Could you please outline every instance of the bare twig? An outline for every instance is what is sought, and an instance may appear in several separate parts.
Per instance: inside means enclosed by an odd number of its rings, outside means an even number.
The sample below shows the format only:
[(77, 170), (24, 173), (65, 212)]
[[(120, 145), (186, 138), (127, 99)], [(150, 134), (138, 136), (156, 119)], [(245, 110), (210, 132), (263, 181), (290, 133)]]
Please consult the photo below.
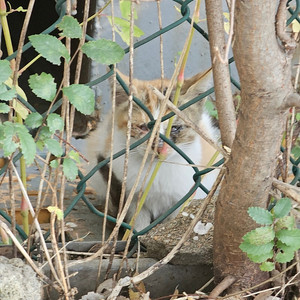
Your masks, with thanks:
[(233, 276), (230, 275), (226, 277), (212, 290), (213, 291), (209, 294), (208, 299), (210, 300), (214, 299), (219, 296), (222, 292), (232, 285), (236, 280), (237, 279)]
[(62, 289), (62, 285), (55, 270), (50, 257), (46, 244), (40, 225), (36, 217), (35, 219), (35, 213), (27, 193), (22, 181), (15, 167), (12, 162), (10, 164), (17, 178), (24, 198), (27, 203), (30, 212), (34, 219), (34, 223), (39, 234), (41, 244), (45, 253), (45, 255), (49, 263), (50, 268), (53, 275), (55, 279), (59, 284)]
[(285, 31), (286, 25), (286, 5), (288, 0), (280, 0), (276, 16), (276, 32), (278, 37), (281, 41), (286, 51), (291, 52), (295, 49), (297, 45), (294, 39)]
[(274, 178), (273, 181), (273, 186), (279, 190), (286, 195), (299, 203), (300, 203), (300, 188), (298, 188), (294, 186), (287, 183), (285, 183), (279, 180)]

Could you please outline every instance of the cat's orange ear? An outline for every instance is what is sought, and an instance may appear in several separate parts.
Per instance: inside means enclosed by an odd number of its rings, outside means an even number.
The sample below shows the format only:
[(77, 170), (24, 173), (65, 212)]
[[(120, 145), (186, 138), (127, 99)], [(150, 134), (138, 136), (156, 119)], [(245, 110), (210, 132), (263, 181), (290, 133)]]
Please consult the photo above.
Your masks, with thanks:
[(189, 79), (185, 80), (181, 90), (182, 97), (188, 101), (194, 98), (202, 93), (206, 91), (213, 86), (212, 74), (212, 70), (210, 69), (202, 73), (197, 74)]
[[(119, 75), (116, 77), (120, 79), (121, 79), (119, 83), (118, 79), (116, 81), (116, 101), (117, 105), (122, 103), (128, 100), (128, 94), (126, 91), (126, 86), (129, 90), (129, 77), (124, 74), (118, 70), (116, 70), (117, 74)], [(110, 85), (111, 85), (111, 89), (113, 92), (113, 80), (111, 76)], [(133, 83), (132, 89), (133, 87), (133, 92), (135, 95), (136, 91), (136, 88)], [(125, 89), (124, 89), (122, 85), (123, 82), (126, 85)]]

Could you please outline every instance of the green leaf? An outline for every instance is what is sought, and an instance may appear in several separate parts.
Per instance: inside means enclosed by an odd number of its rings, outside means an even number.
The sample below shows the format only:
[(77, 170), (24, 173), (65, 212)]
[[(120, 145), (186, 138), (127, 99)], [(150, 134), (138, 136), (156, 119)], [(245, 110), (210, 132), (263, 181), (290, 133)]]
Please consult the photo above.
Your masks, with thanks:
[(31, 88), (34, 94), (39, 97), (46, 100), (51, 102), (54, 98), (56, 94), (56, 84), (54, 81), (54, 79), (51, 74), (49, 74), (42, 72), (40, 75), (36, 74), (34, 74), (30, 76), (28, 81)]
[(9, 113), (10, 109), (10, 108), (7, 104), (3, 103), (0, 103), (0, 113)]
[(300, 247), (300, 229), (296, 229), (290, 230), (285, 229), (277, 232), (276, 231), (276, 236), (280, 241), (288, 246), (292, 247), (293, 250), (298, 250)]
[(295, 218), (292, 216), (286, 216), (277, 220), (277, 222), (275, 224), (275, 231), (278, 231), (283, 229), (287, 229), (291, 230), (291, 229), (295, 228)]
[(247, 254), (248, 258), (252, 261), (256, 263), (260, 263), (264, 262), (273, 257), (273, 251), (268, 252), (270, 253), (264, 253), (257, 255)]
[(75, 150), (71, 150), (68, 155), (69, 155), (69, 157), (75, 161), (75, 162), (80, 163), (79, 154), (80, 153), (73, 151)]
[[(119, 2), (121, 14), (124, 19), (130, 20), (131, 9), (131, 5), (132, 1), (128, 0), (120, 0)], [(136, 9), (134, 9), (134, 14), (133, 12), (134, 18), (135, 19), (137, 19), (137, 16)]]
[(9, 89), (7, 88), (5, 84), (0, 84), (0, 100), (6, 101), (10, 101), (11, 100), (16, 96), (16, 92), (15, 88)]
[(123, 49), (115, 42), (108, 40), (104, 39), (100, 39), (96, 41), (91, 41), (86, 43), (82, 46), (82, 50), (88, 57), (97, 62), (108, 65), (120, 62), (125, 54)]
[(12, 70), (10, 66), (10, 62), (7, 60), (0, 60), (0, 83), (5, 82), (12, 74)]
[(44, 34), (35, 34), (37, 35), (33, 35), (29, 36), (29, 39), (36, 51), (42, 55), (45, 59), (52, 63), (56, 65), (60, 65), (61, 63), (60, 58), (63, 57), (68, 61), (70, 60), (70, 56), (67, 49), (62, 42), (55, 37), (50, 35)]
[(64, 123), (62, 118), (57, 114), (56, 113), (52, 113), (48, 115), (47, 120), (47, 124), (51, 133), (54, 133), (56, 130), (61, 131), (62, 131), (64, 127)]
[(57, 26), (62, 32), (61, 34), (60, 32), (60, 36), (63, 36), (71, 38), (81, 38), (82, 34), (82, 30), (80, 25), (78, 21), (74, 17), (70, 16), (64, 16), (62, 20)]
[(44, 147), (44, 142), (42, 140), (38, 140), (37, 142), (36, 140), (36, 147), (41, 151), (43, 151)]
[(286, 263), (292, 261), (294, 257), (294, 253), (296, 252), (292, 251), (290, 252), (286, 252), (282, 253), (282, 252), (277, 253), (276, 257), (275, 258), (276, 262), (282, 263)]
[(46, 139), (44, 142), (45, 145), (52, 154), (57, 157), (61, 157), (63, 153), (63, 150), (60, 144), (57, 140), (49, 138), (50, 139)]
[(69, 86), (64, 88), (63, 87), (63, 92), (67, 97), (69, 100), (71, 104), (73, 104), (78, 111), (84, 114), (90, 114), (94, 111), (95, 101), (95, 95), (93, 90), (89, 87), (85, 85), (81, 84), (73, 84)]
[(264, 227), (260, 227), (247, 233), (243, 236), (243, 240), (248, 243), (255, 245), (264, 245), (274, 240), (275, 234), (274, 230), (272, 228), (268, 226)]
[(39, 139), (43, 141), (44, 140), (51, 137), (52, 134), (51, 133), (48, 126), (43, 126), (40, 131), (39, 135)]
[(280, 218), (285, 216), (290, 212), (291, 208), (291, 200), (288, 198), (283, 198), (279, 200), (278, 200), (276, 204), (273, 209), (274, 213), (274, 215), (276, 218)]
[(244, 241), (244, 242), (241, 243), (239, 247), (242, 251), (247, 253), (248, 254), (257, 256), (258, 255), (263, 254), (270, 253), (274, 246), (274, 242), (270, 242), (266, 244), (260, 245), (255, 245), (248, 243)]
[(30, 165), (34, 160), (36, 152), (36, 147), (35, 142), (33, 138), (30, 134), (25, 126), (21, 124), (15, 123), (16, 131), (20, 140), (20, 144), (21, 150), (23, 154), (27, 165)]
[(275, 269), (275, 263), (271, 262), (264, 262), (259, 266), (261, 271), (264, 271), (269, 272)]
[(63, 161), (63, 170), (64, 174), (68, 180), (74, 181), (75, 180), (78, 173), (78, 169), (76, 164), (73, 160), (69, 158), (65, 158)]
[(294, 159), (298, 159), (300, 156), (300, 147), (296, 145), (296, 146), (293, 147), (291, 153), (292, 154)]
[(64, 214), (63, 211), (56, 206), (48, 206), (47, 209), (50, 213), (54, 212), (58, 220), (62, 220), (64, 218)]
[(53, 168), (57, 168), (59, 165), (59, 164), (58, 160), (55, 159), (50, 162), (50, 166)]
[[(130, 22), (121, 18), (115, 17), (114, 20), (115, 29), (122, 39), (128, 46), (130, 42)], [(135, 25), (134, 24), (133, 35), (135, 37), (139, 37), (143, 35), (144, 35), (144, 33), (140, 28)], [(112, 18), (108, 16), (107, 17), (112, 27)]]
[(264, 225), (271, 225), (273, 222), (273, 217), (271, 213), (265, 209), (264, 209), (260, 207), (251, 207), (248, 209), (248, 213), (251, 218), (259, 224)]
[(31, 128), (37, 128), (41, 126), (43, 121), (43, 117), (38, 112), (34, 112), (30, 114), (29, 114), (25, 120), (26, 127), (27, 126)]

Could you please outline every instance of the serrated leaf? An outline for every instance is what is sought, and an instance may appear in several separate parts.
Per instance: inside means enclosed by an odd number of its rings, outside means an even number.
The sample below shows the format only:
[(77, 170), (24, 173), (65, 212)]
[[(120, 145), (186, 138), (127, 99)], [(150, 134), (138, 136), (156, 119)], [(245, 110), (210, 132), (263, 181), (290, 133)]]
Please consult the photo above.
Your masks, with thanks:
[[(130, 41), (130, 22), (121, 18), (115, 17), (114, 20), (114, 27), (116, 31), (120, 36), (124, 42), (128, 45), (129, 45)], [(144, 35), (144, 33), (140, 28), (135, 25), (134, 24), (133, 32), (133, 36), (135, 37), (139, 37), (143, 35)], [(112, 18), (109, 16), (107, 16), (108, 19), (112, 27)]]
[(277, 222), (275, 224), (275, 231), (278, 231), (283, 229), (287, 229), (291, 230), (291, 229), (295, 228), (295, 218), (292, 216), (286, 216), (277, 220)]
[(10, 101), (11, 100), (16, 96), (16, 92), (15, 88), (9, 89), (7, 88), (5, 84), (0, 84), (0, 100), (6, 101)]
[(283, 252), (283, 253), (281, 252), (277, 253), (276, 257), (275, 258), (276, 262), (282, 263), (286, 263), (292, 261), (294, 257), (294, 253), (296, 252), (292, 251), (289, 251), (291, 252)]
[(54, 79), (51, 74), (48, 74), (44, 72), (43, 71), (40, 75), (36, 74), (34, 74), (30, 76), (28, 81), (30, 87), (35, 95), (41, 98), (51, 102), (54, 98), (56, 94), (56, 84), (54, 81)]
[(280, 218), (285, 216), (290, 212), (291, 208), (291, 200), (288, 198), (281, 198), (283, 199), (279, 199), (273, 209), (274, 213), (274, 215), (276, 218)]
[(82, 30), (80, 25), (78, 21), (74, 17), (70, 16), (64, 16), (62, 20), (57, 26), (62, 32), (61, 34), (60, 32), (60, 36), (63, 36), (71, 38), (81, 38), (82, 34)]
[(29, 114), (26, 119), (25, 121), (25, 125), (31, 128), (37, 128), (41, 126), (43, 121), (43, 117), (38, 112), (34, 112), (30, 114)]
[(80, 163), (79, 154), (80, 153), (73, 151), (75, 150), (71, 150), (68, 155), (69, 157), (75, 161), (75, 162)]
[(276, 233), (276, 237), (283, 243), (295, 250), (298, 250), (300, 247), (300, 229), (296, 229), (290, 230), (285, 229), (277, 232)]
[(10, 66), (10, 62), (7, 60), (0, 60), (0, 83), (2, 83), (6, 81), (12, 74), (12, 70)]
[(261, 271), (264, 271), (269, 272), (275, 269), (275, 263), (271, 262), (264, 262), (259, 266)]
[(52, 113), (48, 115), (47, 120), (47, 124), (51, 133), (54, 133), (56, 130), (61, 131), (62, 131), (64, 127), (64, 123), (62, 118), (57, 114), (56, 113)]
[(265, 227), (260, 227), (255, 229), (250, 232), (249, 232), (243, 236), (243, 240), (248, 243), (255, 245), (262, 245), (270, 242), (274, 240), (275, 234), (274, 230), (271, 227), (267, 226)]
[(244, 241), (244, 242), (241, 243), (239, 247), (242, 251), (252, 255), (258, 255), (266, 253), (270, 253), (274, 246), (274, 243), (272, 242), (266, 243), (268, 244), (259, 245), (255, 245), (248, 243)]
[(97, 62), (108, 65), (120, 62), (123, 58), (125, 53), (123, 49), (115, 42), (108, 40), (104, 39), (100, 39), (96, 41), (91, 41), (86, 43), (82, 46), (82, 50), (88, 57)]
[(63, 57), (68, 61), (70, 60), (70, 56), (67, 49), (62, 42), (55, 37), (50, 35), (44, 34), (35, 34), (37, 35), (33, 35), (29, 36), (29, 39), (36, 51), (42, 55), (45, 59), (52, 63), (56, 65), (60, 65), (61, 63), (60, 58)]
[(260, 263), (264, 262), (273, 257), (273, 251), (268, 252), (270, 253), (263, 253), (259, 255), (255, 255), (249, 254), (247, 253), (248, 258), (252, 261), (256, 263)]
[(89, 87), (85, 85), (81, 84), (73, 84), (69, 86), (64, 88), (63, 87), (63, 92), (67, 97), (71, 104), (73, 104), (78, 111), (84, 114), (90, 114), (94, 111), (95, 101), (95, 95), (93, 90)]
[(57, 157), (61, 157), (63, 153), (63, 150), (60, 144), (57, 140), (49, 138), (50, 139), (46, 139), (44, 142), (45, 145), (52, 154)]
[(271, 213), (265, 209), (264, 209), (260, 207), (249, 207), (248, 212), (249, 216), (257, 223), (263, 225), (271, 225), (273, 222), (273, 217)]
[(30, 134), (25, 126), (21, 124), (15, 124), (16, 128), (16, 131), (20, 140), (20, 144), (21, 150), (25, 159), (27, 165), (30, 165), (34, 160), (36, 152), (36, 146), (33, 138)]
[(0, 103), (0, 113), (9, 113), (10, 109), (10, 108), (7, 104), (3, 103)]
[(56, 206), (48, 206), (47, 209), (50, 213), (54, 212), (58, 220), (62, 220), (64, 218), (64, 214), (63, 211)]
[(75, 180), (78, 173), (78, 169), (76, 164), (75, 161), (69, 158), (65, 158), (63, 161), (63, 170), (64, 174), (68, 180), (74, 181)]
[(50, 166), (53, 168), (57, 168), (59, 165), (59, 164), (58, 160), (55, 159), (50, 162)]

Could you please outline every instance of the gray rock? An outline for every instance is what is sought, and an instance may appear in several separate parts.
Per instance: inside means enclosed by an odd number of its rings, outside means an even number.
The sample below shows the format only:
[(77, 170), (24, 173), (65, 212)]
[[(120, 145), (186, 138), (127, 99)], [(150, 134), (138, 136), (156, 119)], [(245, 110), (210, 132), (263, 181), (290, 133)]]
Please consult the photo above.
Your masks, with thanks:
[(26, 265), (22, 260), (18, 258), (8, 259), (6, 257), (0, 256), (0, 300), (38, 300), (42, 299), (42, 286), (41, 282), (37, 278), (35, 273), (30, 266)]

